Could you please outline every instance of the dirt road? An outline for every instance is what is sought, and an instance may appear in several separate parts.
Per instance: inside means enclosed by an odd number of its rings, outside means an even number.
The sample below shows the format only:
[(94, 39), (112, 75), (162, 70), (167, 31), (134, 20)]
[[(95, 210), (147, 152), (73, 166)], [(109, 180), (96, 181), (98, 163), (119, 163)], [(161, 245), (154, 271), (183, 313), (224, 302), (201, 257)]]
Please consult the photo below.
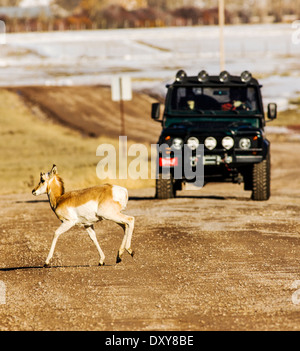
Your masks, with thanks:
[(122, 230), (113, 223), (106, 222), (96, 226), (97, 237), (106, 256), (106, 267), (97, 267), (98, 255), (93, 244), (82, 229), (73, 229), (59, 238), (51, 268), (41, 268), (49, 250), (53, 233), (60, 224), (50, 209), (45, 197), (34, 198), (31, 194), (0, 196), (0, 274), (2, 303), (0, 307), (0, 330), (176, 330), (300, 330), (300, 301), (298, 291), (300, 287), (300, 195), (299, 162), (300, 142), (284, 142), (272, 143), (272, 198), (266, 202), (250, 202), (250, 194), (237, 185), (210, 185), (197, 192), (182, 191), (177, 199), (153, 200), (154, 189), (130, 191), (131, 199), (126, 212), (136, 217), (136, 222), (132, 246), (137, 254), (132, 258), (127, 254), (119, 265), (115, 264), (116, 254), (122, 238)]

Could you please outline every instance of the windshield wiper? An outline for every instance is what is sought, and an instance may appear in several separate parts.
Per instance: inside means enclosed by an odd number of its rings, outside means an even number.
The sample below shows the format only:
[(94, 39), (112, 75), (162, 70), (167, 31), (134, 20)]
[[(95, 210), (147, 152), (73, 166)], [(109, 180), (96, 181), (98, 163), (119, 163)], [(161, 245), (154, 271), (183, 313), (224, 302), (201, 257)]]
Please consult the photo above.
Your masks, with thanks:
[(195, 109), (195, 111), (202, 113), (200, 114), (205, 114), (205, 112), (201, 109)]
[(228, 126), (228, 128), (234, 127), (245, 126), (252, 126), (251, 123), (243, 121), (237, 121), (230, 123)]

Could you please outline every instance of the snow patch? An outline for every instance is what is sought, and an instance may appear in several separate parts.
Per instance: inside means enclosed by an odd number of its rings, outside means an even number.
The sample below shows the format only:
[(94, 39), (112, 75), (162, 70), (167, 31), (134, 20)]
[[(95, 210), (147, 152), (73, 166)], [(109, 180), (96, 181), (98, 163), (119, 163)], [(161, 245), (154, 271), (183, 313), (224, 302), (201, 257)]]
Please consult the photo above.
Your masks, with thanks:
[[(190, 75), (195, 75), (204, 68), (210, 74), (219, 74), (219, 26), (198, 26), (196, 27), (183, 27), (109, 30), (54, 32), (42, 33), (23, 33), (7, 34), (6, 39), (7, 44), (1, 47), (0, 60), (0, 86), (35, 85), (86, 85), (101, 84), (110, 85), (112, 76), (126, 74), (131, 76), (134, 89), (151, 92), (155, 95), (165, 96), (166, 90), (165, 85), (172, 82), (178, 69), (183, 69)], [(247, 69), (259, 78), (262, 87), (265, 109), (269, 102), (276, 102), (280, 111), (290, 107), (288, 101), (299, 94), (300, 67), (299, 63), (300, 45), (292, 44), (292, 35), (294, 30), (290, 24), (273, 24), (271, 25), (228, 25), (224, 28), (226, 68), (231, 74), (238, 74)], [(22, 5), (35, 5), (39, 2), (49, 4), (50, 0), (23, 0)]]
[(20, 4), (19, 3), (19, 7), (35, 7), (44, 6), (49, 7), (52, 0), (22, 0)]

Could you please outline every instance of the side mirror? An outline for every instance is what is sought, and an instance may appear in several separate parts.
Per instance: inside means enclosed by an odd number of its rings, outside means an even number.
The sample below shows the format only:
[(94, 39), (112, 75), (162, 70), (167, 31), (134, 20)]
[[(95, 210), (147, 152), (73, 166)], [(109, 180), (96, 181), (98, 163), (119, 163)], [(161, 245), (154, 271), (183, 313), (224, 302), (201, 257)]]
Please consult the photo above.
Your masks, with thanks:
[(160, 103), (154, 103), (152, 104), (151, 117), (152, 119), (157, 120), (160, 118)]
[(272, 120), (276, 119), (277, 115), (277, 104), (275, 103), (269, 103), (268, 106), (268, 118)]

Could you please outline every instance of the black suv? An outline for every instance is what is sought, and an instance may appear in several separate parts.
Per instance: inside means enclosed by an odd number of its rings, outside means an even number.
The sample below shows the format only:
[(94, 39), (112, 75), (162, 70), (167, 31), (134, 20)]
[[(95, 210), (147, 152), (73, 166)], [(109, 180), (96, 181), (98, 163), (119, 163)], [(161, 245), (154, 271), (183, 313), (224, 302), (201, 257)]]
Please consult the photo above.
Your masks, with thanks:
[[(244, 189), (252, 191), (252, 200), (268, 200), (270, 196), (270, 143), (265, 137), (264, 129), (265, 125), (265, 119), (262, 98), (260, 89), (261, 85), (252, 76), (250, 72), (245, 71), (239, 76), (230, 75), (227, 71), (223, 71), (217, 76), (210, 76), (206, 71), (202, 71), (196, 76), (189, 76), (181, 69), (177, 74), (174, 83), (167, 85), (168, 89), (165, 102), (165, 107), (162, 120), (160, 120), (160, 103), (152, 103), (152, 118), (161, 123), (163, 128), (158, 142), (159, 148), (159, 160), (157, 168), (156, 191), (156, 197), (160, 199), (175, 197), (176, 191), (182, 189), (182, 184), (188, 182), (194, 182), (193, 176), (187, 177), (182, 167), (189, 166), (192, 175), (200, 161), (202, 166), (202, 185), (211, 182), (221, 182), (244, 183)], [(276, 103), (269, 103), (268, 108), (268, 117), (271, 121), (276, 118), (277, 108)], [(182, 150), (186, 148), (191, 151), (189, 155)], [(179, 168), (181, 177), (175, 176)]]

